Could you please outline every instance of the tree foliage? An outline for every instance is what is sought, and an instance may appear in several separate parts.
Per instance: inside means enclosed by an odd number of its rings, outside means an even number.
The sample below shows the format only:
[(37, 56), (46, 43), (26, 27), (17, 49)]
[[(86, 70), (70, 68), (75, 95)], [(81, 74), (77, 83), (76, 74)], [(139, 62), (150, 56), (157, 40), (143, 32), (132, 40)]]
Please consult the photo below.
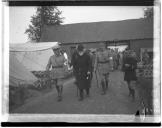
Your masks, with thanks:
[(144, 18), (150, 19), (153, 18), (153, 7), (148, 7), (150, 8), (145, 8), (144, 11)]
[(30, 20), (31, 24), (28, 27), (25, 32), (25, 34), (28, 34), (28, 38), (32, 41), (34, 41), (39, 42), (41, 37), (42, 29), (44, 25), (61, 25), (59, 24), (63, 23), (63, 19), (65, 18), (61, 17), (62, 12), (58, 10), (59, 9), (55, 6), (39, 6), (38, 8), (37, 6), (36, 14), (31, 17), (31, 22)]

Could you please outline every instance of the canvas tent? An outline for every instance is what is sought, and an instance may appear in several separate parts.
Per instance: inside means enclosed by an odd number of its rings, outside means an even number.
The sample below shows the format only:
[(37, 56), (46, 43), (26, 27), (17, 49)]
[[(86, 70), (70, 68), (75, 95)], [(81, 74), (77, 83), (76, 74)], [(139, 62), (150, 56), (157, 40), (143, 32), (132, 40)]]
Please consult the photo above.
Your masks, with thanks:
[(9, 59), (10, 57), (9, 73), (10, 85), (15, 85), (27, 83), (27, 84), (31, 84), (38, 79), (29, 71), (44, 71), (47, 64), (50, 56), (53, 55), (52, 49), (50, 48), (55, 47), (57, 47), (59, 43), (55, 42), (49, 42), (47, 43), (34, 43), (14, 44), (10, 44), (10, 48)]
[(42, 42), (40, 43), (32, 43), (16, 44), (11, 44), (10, 47), (10, 53), (16, 57), (19, 61), (22, 64), (30, 71), (45, 71), (47, 63), (48, 63), (48, 60), (51, 55), (53, 55), (52, 47), (58, 47), (58, 42)]
[(10, 53), (9, 60), (9, 64), (10, 62), (9, 69), (9, 81), (10, 85), (14, 86), (18, 86), (20, 84), (33, 84), (33, 81), (34, 83), (37, 79), (34, 75), (27, 70), (16, 58), (16, 57), (11, 54)]

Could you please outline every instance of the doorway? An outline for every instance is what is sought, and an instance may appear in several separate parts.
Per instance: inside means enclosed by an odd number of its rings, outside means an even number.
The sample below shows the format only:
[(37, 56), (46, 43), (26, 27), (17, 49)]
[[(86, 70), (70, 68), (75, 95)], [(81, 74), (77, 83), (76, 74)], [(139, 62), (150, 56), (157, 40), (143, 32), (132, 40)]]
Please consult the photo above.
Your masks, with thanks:
[(106, 48), (114, 49), (112, 50), (117, 50), (118, 52), (122, 52), (129, 46), (127, 45), (122, 45), (118, 46), (109, 46)]
[(107, 48), (114, 49), (112, 50), (117, 50), (119, 52), (123, 52), (127, 47), (128, 49), (130, 45), (130, 41), (111, 41), (107, 43)]

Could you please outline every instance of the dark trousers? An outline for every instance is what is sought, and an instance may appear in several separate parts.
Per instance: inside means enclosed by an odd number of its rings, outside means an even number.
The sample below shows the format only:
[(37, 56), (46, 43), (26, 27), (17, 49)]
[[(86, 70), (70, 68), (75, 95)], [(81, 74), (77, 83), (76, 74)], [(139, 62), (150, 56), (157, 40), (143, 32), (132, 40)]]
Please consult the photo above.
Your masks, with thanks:
[(130, 82), (132, 81), (127, 81), (129, 91), (129, 95), (132, 95), (133, 100), (135, 97), (135, 90), (130, 87)]
[[(80, 98), (83, 98), (84, 89), (80, 89), (79, 90)], [(85, 89), (86, 90), (86, 94), (89, 95), (89, 88)]]

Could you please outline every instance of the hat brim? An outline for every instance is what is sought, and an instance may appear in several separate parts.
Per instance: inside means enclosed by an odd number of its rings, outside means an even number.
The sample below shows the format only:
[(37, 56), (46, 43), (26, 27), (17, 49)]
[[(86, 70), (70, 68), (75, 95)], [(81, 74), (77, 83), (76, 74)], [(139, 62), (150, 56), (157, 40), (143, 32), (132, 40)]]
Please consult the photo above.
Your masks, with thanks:
[(60, 46), (56, 46), (52, 47), (53, 50), (57, 50), (60, 49)]

